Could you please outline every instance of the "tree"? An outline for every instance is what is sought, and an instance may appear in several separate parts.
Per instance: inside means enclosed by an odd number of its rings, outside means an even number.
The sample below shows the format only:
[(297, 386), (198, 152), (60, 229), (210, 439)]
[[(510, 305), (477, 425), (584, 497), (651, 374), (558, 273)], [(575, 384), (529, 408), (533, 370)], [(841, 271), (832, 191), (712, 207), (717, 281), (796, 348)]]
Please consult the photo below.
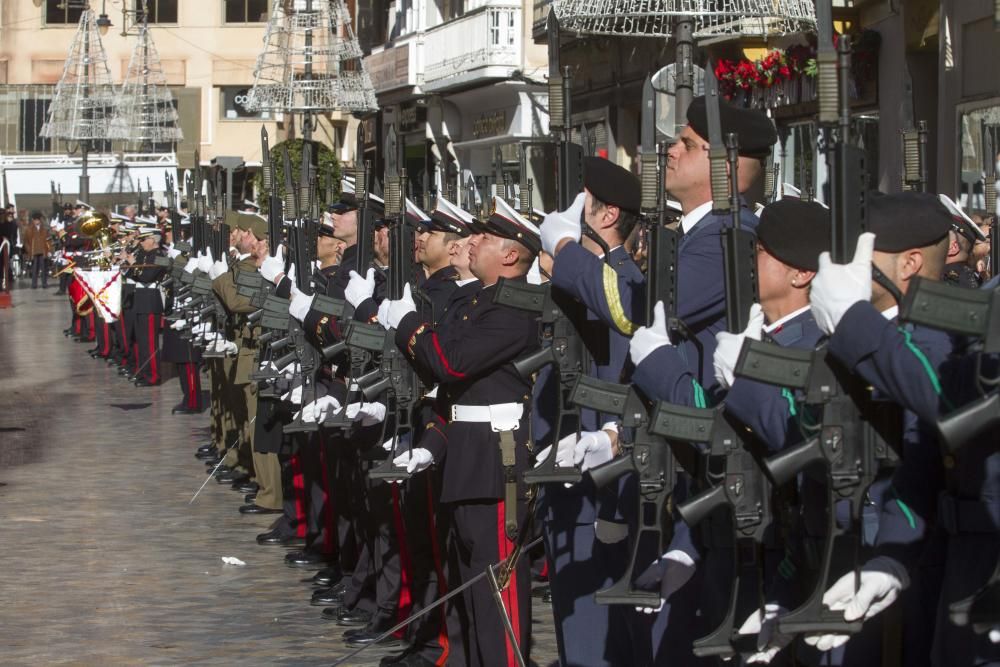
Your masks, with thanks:
[[(318, 142), (312, 142), (314, 149), (312, 162), (317, 175), (316, 189), (321, 210), (339, 198), (341, 166), (334, 152), (328, 147)], [(284, 171), (284, 154), (287, 149), (292, 173), (292, 181), (297, 187), (300, 182), (300, 172), (302, 160), (303, 139), (292, 139), (274, 145), (270, 150), (273, 183), (279, 197), (284, 201), (286, 177)], [(269, 208), (268, 195), (263, 186), (263, 176), (258, 172), (254, 177), (254, 188), (258, 195), (258, 205), (265, 215)], [(316, 168), (318, 154), (318, 169)]]

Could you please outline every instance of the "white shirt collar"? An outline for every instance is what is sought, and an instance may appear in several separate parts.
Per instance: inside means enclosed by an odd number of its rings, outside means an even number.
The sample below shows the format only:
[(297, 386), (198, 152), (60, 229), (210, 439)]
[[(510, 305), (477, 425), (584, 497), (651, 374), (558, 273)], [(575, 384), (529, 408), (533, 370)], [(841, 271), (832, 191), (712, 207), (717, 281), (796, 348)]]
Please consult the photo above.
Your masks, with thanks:
[(809, 310), (810, 306), (807, 305), (784, 316), (775, 322), (773, 323), (764, 325), (763, 329), (765, 333), (770, 333), (801, 314)]
[(251, 253), (247, 253), (243, 254), (238, 254), (237, 257), (237, 261), (242, 261), (247, 258), (251, 256)]
[(884, 318), (888, 320), (893, 320), (898, 316), (899, 308), (897, 304), (881, 312)]
[(682, 217), (680, 223), (680, 227), (685, 235), (706, 215), (712, 210), (713, 202), (710, 200), (697, 207), (687, 214)]
[(456, 285), (460, 287), (471, 283), (479, 279), (474, 277), (473, 278), (465, 279), (461, 279), (456, 281)]
[[(609, 254), (621, 247), (621, 244), (620, 244), (613, 247), (609, 248)], [(600, 259), (604, 259), (605, 256), (603, 252), (602, 252), (596, 256)]]

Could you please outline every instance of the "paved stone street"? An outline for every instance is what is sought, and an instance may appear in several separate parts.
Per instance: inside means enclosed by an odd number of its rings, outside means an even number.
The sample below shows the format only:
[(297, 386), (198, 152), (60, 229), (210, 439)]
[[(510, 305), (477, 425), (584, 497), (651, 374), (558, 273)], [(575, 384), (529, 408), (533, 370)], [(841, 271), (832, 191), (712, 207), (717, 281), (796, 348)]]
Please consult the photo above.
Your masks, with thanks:
[[(267, 528), (270, 517), (243, 517), (236, 511), (243, 497), (212, 480), (193, 505), (187, 503), (205, 478), (204, 466), (193, 457), (195, 447), (204, 437), (208, 416), (171, 416), (169, 409), (181, 399), (176, 379), (161, 387), (137, 389), (114, 373), (114, 368), (85, 354), (91, 344), (74, 342), (61, 334), (69, 322), (68, 300), (51, 290), (14, 290), (14, 309), (0, 310), (0, 661), (8, 665), (322, 665), (348, 652), (340, 638), (344, 629), (322, 619), (319, 608), (309, 606), (311, 571), (290, 569), (282, 564), (283, 548), (257, 546), (254, 536)], [(549, 610), (536, 597), (533, 659), (542, 666), (554, 661), (555, 645)], [(379, 652), (365, 653), (350, 665), (378, 664)], [(246, 562), (246, 567), (224, 566), (221, 556), (234, 556)]]

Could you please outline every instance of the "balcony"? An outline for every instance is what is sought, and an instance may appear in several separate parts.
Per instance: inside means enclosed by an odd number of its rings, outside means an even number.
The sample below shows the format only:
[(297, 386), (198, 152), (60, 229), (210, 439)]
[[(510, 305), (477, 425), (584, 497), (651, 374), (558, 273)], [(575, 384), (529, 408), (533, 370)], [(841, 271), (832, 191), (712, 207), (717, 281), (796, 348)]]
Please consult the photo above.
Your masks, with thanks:
[(507, 78), (515, 70), (521, 67), (523, 35), (521, 6), (507, 1), (489, 0), (482, 5), (457, 18), (430, 29), (425, 33), (425, 50), (424, 90), (428, 92), (442, 91), (475, 83)]

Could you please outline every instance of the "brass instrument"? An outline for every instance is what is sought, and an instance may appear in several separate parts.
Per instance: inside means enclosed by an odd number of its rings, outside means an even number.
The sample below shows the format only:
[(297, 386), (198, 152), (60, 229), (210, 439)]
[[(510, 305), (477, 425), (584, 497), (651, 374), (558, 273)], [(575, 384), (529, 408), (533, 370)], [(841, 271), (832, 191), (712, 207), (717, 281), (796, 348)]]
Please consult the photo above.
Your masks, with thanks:
[(105, 269), (109, 268), (111, 262), (110, 257), (104, 255), (113, 251), (116, 245), (121, 245), (114, 241), (114, 233), (111, 228), (110, 221), (107, 215), (101, 212), (91, 210), (81, 217), (77, 224), (81, 234), (95, 240), (98, 248), (91, 252), (102, 254), (97, 259), (98, 266)]

